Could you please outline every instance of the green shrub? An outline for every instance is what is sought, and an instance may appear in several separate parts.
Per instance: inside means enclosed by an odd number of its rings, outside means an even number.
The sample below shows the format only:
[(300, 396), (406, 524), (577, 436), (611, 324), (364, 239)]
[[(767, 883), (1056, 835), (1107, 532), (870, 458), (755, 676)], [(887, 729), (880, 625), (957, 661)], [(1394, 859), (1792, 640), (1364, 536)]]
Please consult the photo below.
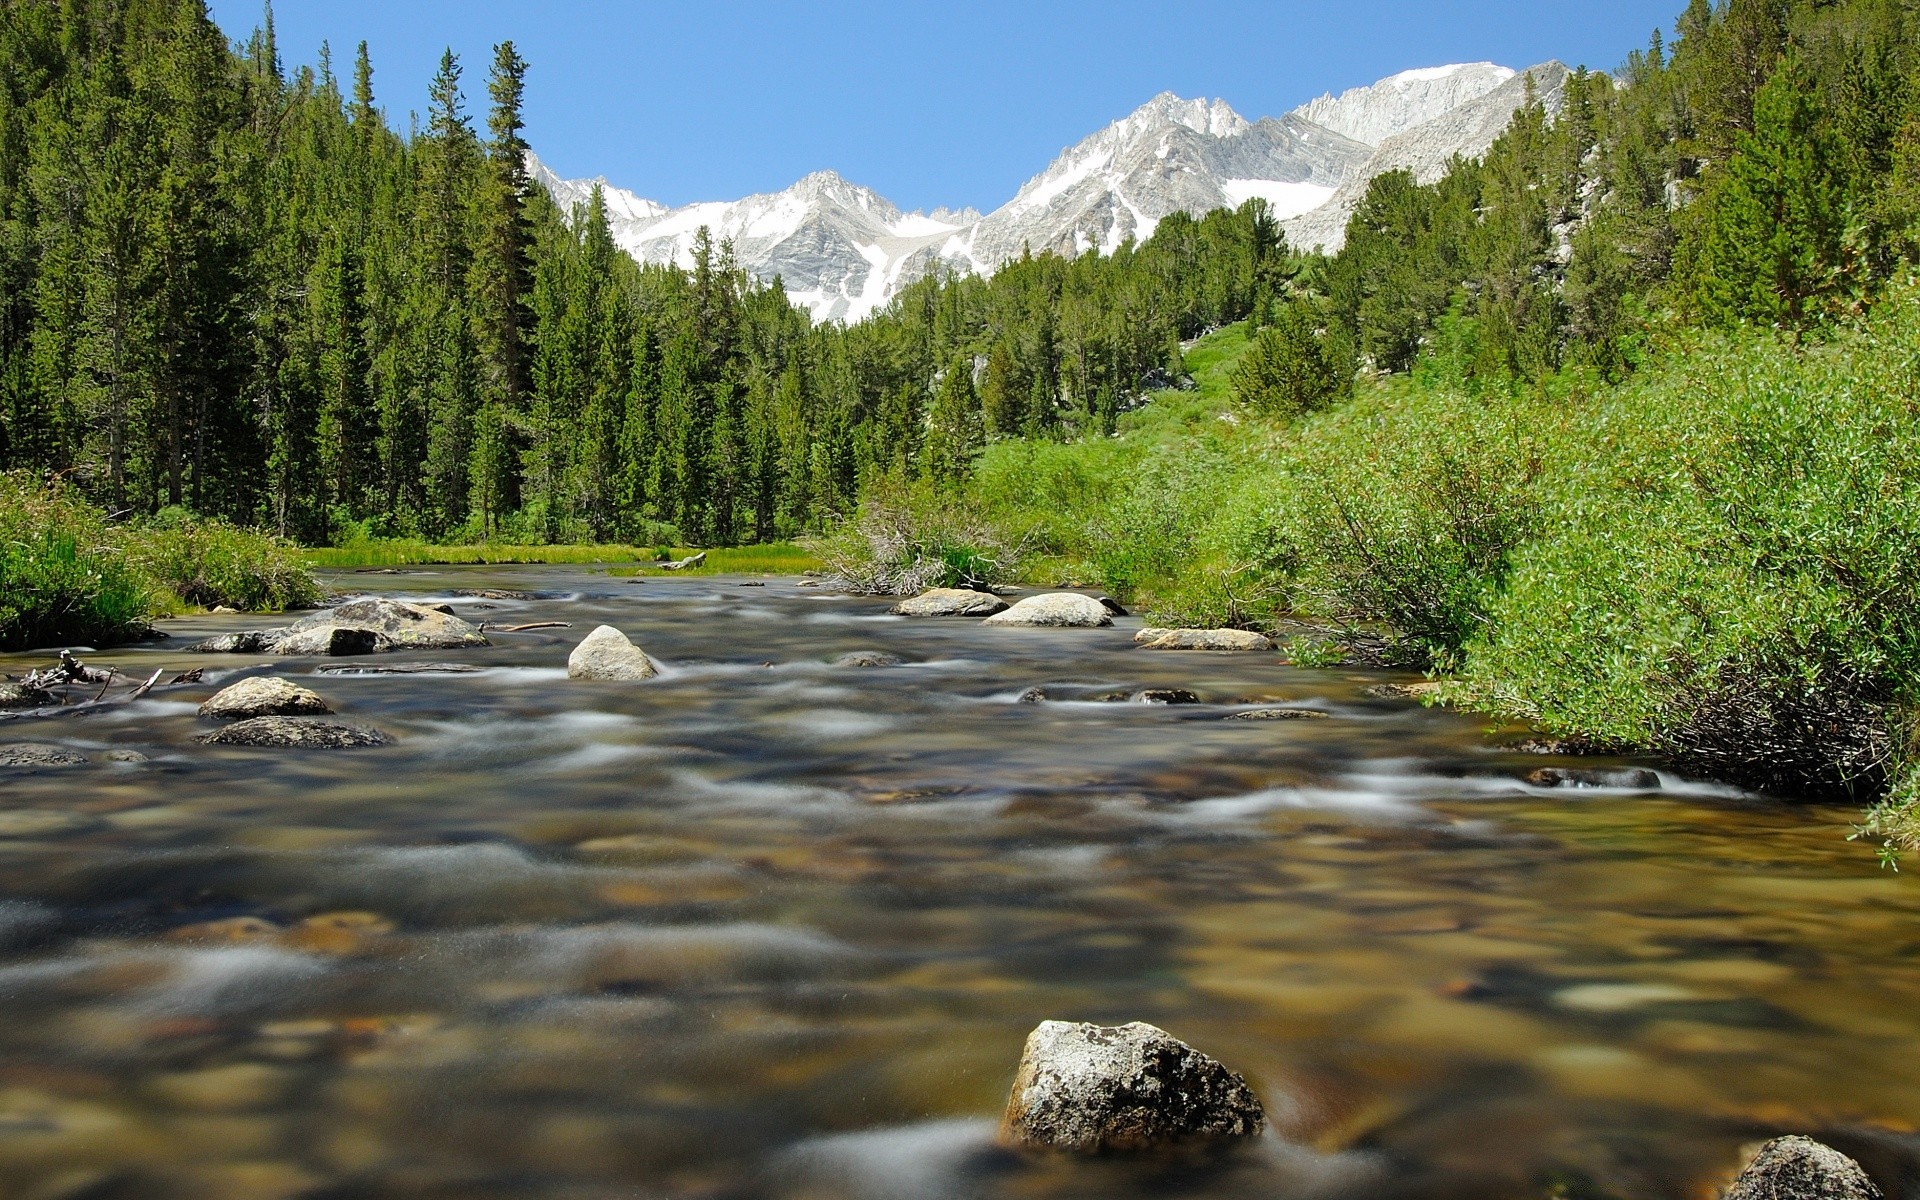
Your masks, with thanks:
[(998, 528), (972, 514), (958, 496), (937, 492), (931, 484), (909, 486), (887, 481), (870, 490), (854, 517), (834, 532), (809, 543), (835, 584), (851, 592), (878, 595), (911, 595), (932, 587), (966, 587), (985, 589), (1018, 575), (1025, 553), (1024, 544), (1006, 539)]
[[(1583, 422), (1544, 506), (1541, 537), (1522, 551), (1486, 628), (1466, 649), (1468, 681), (1495, 705), (1554, 730), (1655, 749), (1735, 780), (1804, 793), (1875, 793), (1888, 784), (1912, 788), (1902, 733), (1920, 681), (1920, 307), (1910, 293), (1891, 302), (1867, 330), (1805, 353), (1763, 335), (1711, 343), (1665, 370), (1609, 395)], [(1875, 831), (1903, 845), (1915, 845), (1914, 828), (1899, 796), (1876, 816)]]
[(149, 581), (127, 560), (101, 512), (64, 485), (44, 486), (25, 471), (0, 475), (0, 649), (15, 650), (76, 643), (105, 644), (133, 639), (144, 632), (156, 601)]
[(1293, 418), (1325, 408), (1350, 393), (1353, 373), (1329, 347), (1315, 306), (1301, 299), (1279, 305), (1273, 325), (1259, 332), (1239, 361), (1232, 378), (1238, 400), (1260, 414), (1272, 417)]
[(322, 594), (295, 545), (278, 538), (216, 520), (173, 520), (131, 526), (122, 535), (131, 562), (152, 580), (188, 604), (211, 608), (222, 605), (246, 611), (278, 611), (316, 605)]

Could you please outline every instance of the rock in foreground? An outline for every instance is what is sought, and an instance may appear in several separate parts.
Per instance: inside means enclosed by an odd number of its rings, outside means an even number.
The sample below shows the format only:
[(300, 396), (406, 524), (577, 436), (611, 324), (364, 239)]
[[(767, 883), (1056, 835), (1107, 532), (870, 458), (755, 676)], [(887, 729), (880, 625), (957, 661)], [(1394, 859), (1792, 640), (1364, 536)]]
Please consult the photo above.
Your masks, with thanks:
[(622, 632), (610, 626), (602, 625), (595, 629), (575, 647), (568, 658), (568, 676), (572, 679), (621, 682), (645, 680), (657, 675), (657, 669), (648, 656)]
[(1769, 1141), (1758, 1150), (1725, 1194), (1725, 1200), (1882, 1200), (1882, 1193), (1853, 1158), (1804, 1136), (1788, 1136)]
[(265, 716), (238, 722), (200, 738), (201, 743), (216, 745), (300, 749), (342, 749), (390, 746), (392, 739), (379, 731), (345, 723), (274, 716)]
[(1006, 610), (986, 619), (984, 624), (998, 626), (1060, 627), (1090, 628), (1112, 626), (1112, 614), (1099, 600), (1077, 593), (1062, 592), (1045, 594), (1026, 598)]
[(973, 616), (989, 616), (1006, 611), (1009, 607), (1006, 602), (988, 593), (966, 589), (937, 588), (898, 603), (890, 610), (893, 614), (912, 617)]
[(389, 644), (381, 649), (452, 649), (485, 647), (491, 644), (477, 627), (439, 608), (391, 600), (370, 598), (352, 601), (308, 616), (289, 627), (283, 640), (273, 647), (275, 653), (311, 654), (324, 652), (306, 648), (314, 639), (329, 636), (328, 631), (336, 629), (369, 631)]
[(226, 720), (242, 720), (265, 716), (301, 716), (330, 714), (332, 710), (320, 696), (307, 689), (277, 677), (255, 677), (239, 681), (217, 693), (199, 707), (201, 717)]
[(1017, 1146), (1071, 1150), (1085, 1154), (1148, 1150), (1255, 1137), (1265, 1125), (1263, 1107), (1240, 1075), (1151, 1025), (1137, 1022), (1118, 1027), (1046, 1020), (1028, 1037), (1002, 1126), (1002, 1139)]
[(88, 761), (83, 754), (59, 745), (33, 742), (0, 744), (0, 768), (20, 768), (29, 769), (62, 768), (81, 765)]
[(1147, 628), (1136, 633), (1133, 641), (1143, 649), (1156, 650), (1228, 651), (1246, 652), (1275, 650), (1275, 644), (1264, 635), (1251, 631), (1235, 629), (1179, 629)]

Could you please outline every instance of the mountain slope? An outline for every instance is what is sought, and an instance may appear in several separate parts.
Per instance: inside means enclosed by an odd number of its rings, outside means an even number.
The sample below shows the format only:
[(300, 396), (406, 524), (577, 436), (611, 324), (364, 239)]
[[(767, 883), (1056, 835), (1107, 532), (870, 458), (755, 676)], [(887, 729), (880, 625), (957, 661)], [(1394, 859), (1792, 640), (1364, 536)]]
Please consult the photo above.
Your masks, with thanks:
[(614, 239), (640, 262), (690, 264), (694, 236), (704, 225), (717, 241), (731, 241), (736, 261), (761, 279), (782, 278), (790, 296), (820, 320), (859, 321), (934, 266), (987, 275), (1025, 250), (1110, 253), (1128, 239), (1143, 240), (1171, 212), (1201, 213), (1261, 196), (1272, 206), (1294, 246), (1337, 248), (1368, 181), (1385, 170), (1410, 169), (1425, 181), (1438, 177), (1452, 157), (1483, 155), (1530, 92), (1556, 107), (1568, 73), (1556, 62), (1520, 74), (1489, 62), (1405, 71), (1372, 85), (1318, 98), (1281, 117), (1248, 122), (1224, 102), (1162, 95), (1066, 150), (1004, 205), (985, 217), (973, 212), (905, 213), (876, 193), (828, 171), (815, 172), (783, 191), (671, 209), (601, 181), (565, 181), (533, 159), (532, 172), (564, 208), (585, 203), (596, 182), (604, 189)]

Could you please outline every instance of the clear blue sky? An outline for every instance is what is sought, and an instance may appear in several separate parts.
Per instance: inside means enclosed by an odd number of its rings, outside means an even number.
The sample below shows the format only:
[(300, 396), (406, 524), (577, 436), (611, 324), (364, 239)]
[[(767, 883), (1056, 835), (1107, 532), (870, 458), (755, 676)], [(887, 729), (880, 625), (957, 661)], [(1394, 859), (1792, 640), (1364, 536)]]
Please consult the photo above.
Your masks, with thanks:
[[(597, 176), (672, 205), (780, 189), (813, 169), (832, 168), (909, 209), (971, 205), (986, 211), (1005, 201), (1060, 150), (1166, 89), (1184, 96), (1223, 97), (1248, 119), (1280, 114), (1303, 101), (1412, 67), (1488, 59), (1518, 68), (1551, 58), (1604, 70), (1614, 68), (1656, 28), (1669, 29), (1684, 0), (1370, 0), (1363, 2), (1272, 0), (981, 0), (935, 4), (778, 0), (277, 0), (274, 13), (286, 63), (312, 62), (324, 38), (344, 73), (358, 40), (369, 41), (378, 99), (398, 128), (418, 109), (442, 49), (450, 45), (464, 60), (469, 108), (482, 117), (491, 44), (511, 37), (531, 64), (527, 106), (530, 138), (537, 152), (564, 176)], [(258, 0), (212, 0), (214, 15), (231, 37), (243, 38), (261, 19)]]

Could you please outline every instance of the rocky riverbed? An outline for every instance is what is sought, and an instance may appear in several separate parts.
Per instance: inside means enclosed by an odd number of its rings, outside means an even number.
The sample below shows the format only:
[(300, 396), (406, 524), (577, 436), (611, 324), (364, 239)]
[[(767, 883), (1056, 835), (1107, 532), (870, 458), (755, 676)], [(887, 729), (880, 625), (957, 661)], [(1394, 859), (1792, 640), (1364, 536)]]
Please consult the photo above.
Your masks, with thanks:
[[(60, 1198), (189, 1197), (1238, 1198), (1242, 1197), (1711, 1197), (1758, 1141), (1803, 1132), (1857, 1160), (1890, 1197), (1919, 1186), (1920, 886), (1844, 839), (1853, 812), (1751, 797), (1639, 762), (1530, 754), (1523, 734), (1403, 698), (1409, 675), (1286, 668), (1271, 650), (1184, 650), (1232, 640), (1138, 635), (1145, 621), (1084, 607), (1083, 625), (983, 625), (983, 615), (914, 618), (791, 580), (617, 579), (574, 568), (444, 569), (330, 580), (485, 624), (486, 645), (397, 647), (366, 657), (187, 652), (204, 639), (290, 625), (227, 615), (168, 622), (168, 641), (86, 657), (138, 680), (204, 669), (203, 679), (85, 715), (0, 723), (0, 1196)], [(1003, 1136), (1022, 1048), (1043, 1020), (1162, 1028), (1231, 1070), (1214, 1123), (1237, 1136), (1203, 1157), (1040, 1151)], [(378, 736), (346, 749), (264, 747), (230, 733), (252, 721), (328, 723)], [(614, 643), (569, 679), (569, 657), (603, 624), (632, 641), (654, 675)], [(0, 658), (0, 674), (46, 664), (42, 655)], [(235, 683), (265, 677), (222, 705), (199, 708)]]

